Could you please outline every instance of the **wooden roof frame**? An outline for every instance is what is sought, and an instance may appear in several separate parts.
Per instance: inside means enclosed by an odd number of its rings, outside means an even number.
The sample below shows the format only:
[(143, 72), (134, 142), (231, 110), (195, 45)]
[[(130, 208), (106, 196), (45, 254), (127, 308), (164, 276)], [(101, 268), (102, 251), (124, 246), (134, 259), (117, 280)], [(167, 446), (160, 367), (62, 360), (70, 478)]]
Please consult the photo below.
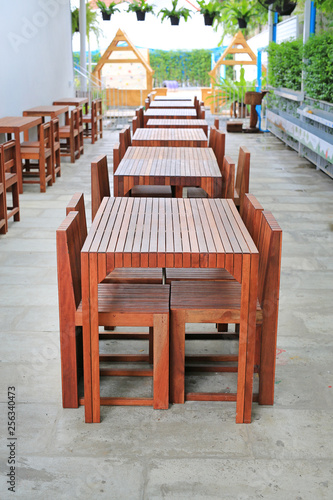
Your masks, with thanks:
[[(101, 82), (101, 70), (105, 64), (120, 63), (138, 63), (143, 65), (146, 71), (147, 84), (147, 88), (150, 92), (152, 90), (153, 80), (153, 75), (155, 71), (153, 70), (146, 59), (142, 55), (139, 50), (135, 47), (129, 39), (125, 32), (120, 29), (119, 28), (114, 38), (104, 53), (101, 57), (94, 69), (91, 75), (99, 77), (98, 78)], [(122, 51), (120, 52), (128, 51), (133, 53), (135, 57), (130, 58), (126, 59), (110, 59), (111, 54), (118, 51)], [(125, 46), (117, 46), (121, 42), (125, 42), (128, 44)]]
[[(233, 38), (229, 45), (225, 50), (219, 59), (214, 67), (209, 73), (212, 80), (216, 80), (216, 75), (218, 68), (222, 65), (228, 65), (232, 66), (239, 65), (257, 65), (257, 58), (255, 54), (250, 47), (244, 37), (241, 31), (238, 32)], [(225, 60), (225, 57), (230, 54), (248, 54), (251, 60)], [(263, 72), (266, 72), (266, 68), (262, 64)], [(239, 45), (243, 48), (238, 47)]]

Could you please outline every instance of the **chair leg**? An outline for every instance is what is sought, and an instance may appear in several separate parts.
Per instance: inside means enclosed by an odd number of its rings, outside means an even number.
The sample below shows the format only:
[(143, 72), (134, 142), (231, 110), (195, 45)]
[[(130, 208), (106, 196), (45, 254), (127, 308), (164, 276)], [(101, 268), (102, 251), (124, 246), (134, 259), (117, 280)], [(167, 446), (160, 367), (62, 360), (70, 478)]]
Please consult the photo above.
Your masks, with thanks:
[(170, 313), (171, 320), (170, 321), (170, 402), (177, 404), (184, 404), (185, 400), (185, 312), (182, 310), (172, 310)]
[(63, 408), (78, 408), (79, 404), (78, 391), (78, 373), (80, 368), (78, 365), (78, 361), (80, 354), (82, 355), (82, 328), (73, 326), (68, 329), (68, 323), (66, 331), (60, 331), (61, 366), (62, 376), (62, 398)]
[(153, 377), (153, 382), (154, 386), (153, 391), (153, 405), (154, 409), (168, 409), (169, 403), (169, 339), (168, 335), (169, 331), (169, 314), (156, 314), (154, 317), (154, 354)]

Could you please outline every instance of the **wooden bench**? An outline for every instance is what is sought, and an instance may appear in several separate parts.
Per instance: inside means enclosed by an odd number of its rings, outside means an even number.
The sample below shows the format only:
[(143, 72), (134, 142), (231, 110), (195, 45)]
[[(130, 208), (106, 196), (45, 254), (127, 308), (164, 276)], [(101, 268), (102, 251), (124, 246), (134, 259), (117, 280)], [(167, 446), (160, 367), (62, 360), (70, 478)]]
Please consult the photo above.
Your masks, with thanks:
[[(0, 146), (0, 161), (2, 165), (3, 172), (4, 192), (4, 211), (6, 222), (6, 229), (8, 229), (8, 221), (12, 216), (15, 221), (20, 221), (19, 189), (19, 178), (16, 149), (17, 145), (16, 140), (12, 140), (5, 143)], [(6, 195), (7, 191), (10, 193), (11, 201), (9, 205)]]

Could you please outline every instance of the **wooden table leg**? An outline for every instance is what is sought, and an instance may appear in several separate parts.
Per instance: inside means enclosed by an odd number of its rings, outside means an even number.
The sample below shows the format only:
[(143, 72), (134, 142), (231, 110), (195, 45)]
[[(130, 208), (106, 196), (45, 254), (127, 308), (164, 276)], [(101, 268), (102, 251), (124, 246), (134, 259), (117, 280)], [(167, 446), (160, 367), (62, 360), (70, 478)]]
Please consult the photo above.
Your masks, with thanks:
[(22, 164), (20, 146), (20, 132), (16, 131), (15, 133), (16, 149), (15, 147), (16, 153), (16, 162), (17, 166), (18, 182), (19, 193), (22, 194), (23, 192), (23, 187), (22, 168)]

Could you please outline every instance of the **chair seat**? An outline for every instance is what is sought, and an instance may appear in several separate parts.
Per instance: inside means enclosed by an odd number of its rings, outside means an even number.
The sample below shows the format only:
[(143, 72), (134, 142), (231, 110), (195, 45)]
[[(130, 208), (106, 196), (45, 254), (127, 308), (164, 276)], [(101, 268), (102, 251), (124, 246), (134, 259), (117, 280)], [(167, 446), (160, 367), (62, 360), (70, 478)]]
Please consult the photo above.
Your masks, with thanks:
[(187, 198), (208, 198), (208, 196), (207, 192), (203, 189), (199, 187), (191, 187), (187, 188)]
[(131, 189), (131, 193), (132, 197), (163, 197), (172, 198), (172, 191), (171, 186), (165, 186), (143, 185), (136, 185)]
[[(40, 151), (41, 150), (37, 147), (25, 147), (21, 148), (21, 155), (22, 159), (39, 159)], [(45, 151), (45, 158), (48, 158), (52, 153), (50, 148), (46, 148)]]
[(24, 147), (28, 147), (39, 148), (40, 146), (40, 142), (38, 141), (25, 141), (20, 144), (21, 148)]
[(115, 268), (103, 281), (103, 283), (128, 283), (139, 284), (137, 283), (146, 284), (150, 283), (153, 284), (162, 284), (163, 277), (162, 273), (162, 269), (158, 268)]
[(225, 269), (211, 268), (166, 268), (166, 283), (171, 283), (171, 281), (195, 281), (199, 280), (206, 281), (219, 281), (232, 280), (236, 279)]
[[(68, 125), (64, 126), (59, 128), (59, 137), (61, 138), (65, 138), (69, 137), (70, 133), (70, 126)], [(78, 134), (78, 129), (74, 129), (74, 136), (77, 136)]]
[[(134, 314), (138, 316), (149, 314), (169, 314), (169, 293), (170, 289), (168, 285), (134, 284), (118, 284), (100, 283), (98, 286), (98, 310), (99, 314), (106, 314), (110, 315), (123, 314)], [(82, 301), (77, 310), (77, 320), (82, 322)]]
[[(224, 310), (222, 309), (234, 310), (238, 317), (236, 315), (232, 318), (236, 321), (240, 319), (241, 293), (241, 284), (236, 281), (207, 281), (200, 283), (200, 286), (194, 286), (192, 281), (171, 282), (171, 289), (170, 310), (184, 309), (189, 310)], [(262, 321), (262, 310), (257, 300), (257, 323)]]

